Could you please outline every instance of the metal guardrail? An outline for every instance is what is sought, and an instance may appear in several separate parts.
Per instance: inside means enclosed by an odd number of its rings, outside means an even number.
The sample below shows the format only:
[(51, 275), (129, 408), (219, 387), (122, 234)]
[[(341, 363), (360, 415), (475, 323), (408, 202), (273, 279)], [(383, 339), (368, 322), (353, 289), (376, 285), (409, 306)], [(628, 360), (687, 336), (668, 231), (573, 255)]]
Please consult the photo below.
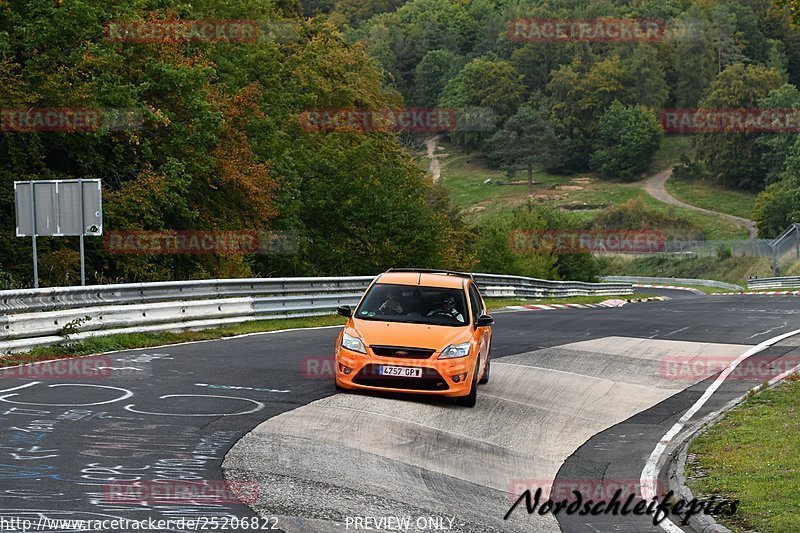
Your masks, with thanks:
[[(283, 278), (241, 279), (146, 283), (0, 291), (0, 353), (23, 351), (34, 347), (81, 340), (96, 335), (209, 328), (234, 323), (274, 318), (301, 317), (332, 314), (339, 305), (355, 305), (374, 276), (355, 277)], [(475, 274), (475, 279), (486, 297), (562, 297), (582, 295), (608, 295), (631, 294), (633, 290), (629, 283), (602, 283), (560, 282), (513, 276)]]
[(591, 283), (568, 281), (554, 281), (516, 276), (484, 274), (472, 274), (485, 297), (564, 297), (598, 295), (624, 295), (633, 293), (633, 288), (629, 282), (615, 282)]
[(748, 288), (752, 290), (767, 289), (796, 288), (800, 288), (800, 277), (779, 277), (775, 278), (767, 278), (753, 279), (748, 281)]
[(712, 280), (680, 278), (654, 277), (618, 276), (605, 276), (602, 280), (612, 282), (624, 282), (638, 284), (658, 284), (667, 285), (671, 284), (680, 285), (706, 286), (735, 291), (744, 291), (743, 287), (733, 284)]

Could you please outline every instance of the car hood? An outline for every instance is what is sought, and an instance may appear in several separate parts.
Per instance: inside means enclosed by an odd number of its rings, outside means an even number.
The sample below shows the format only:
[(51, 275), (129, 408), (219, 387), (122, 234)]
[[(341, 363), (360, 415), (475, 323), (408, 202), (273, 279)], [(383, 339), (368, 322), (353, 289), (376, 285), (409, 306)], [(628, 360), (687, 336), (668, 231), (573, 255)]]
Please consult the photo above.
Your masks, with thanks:
[(377, 321), (354, 319), (351, 327), (353, 331), (348, 333), (357, 335), (367, 346), (396, 346), (401, 347), (424, 348), (440, 351), (449, 345), (468, 341), (471, 337), (470, 332), (470, 326), (464, 326), (456, 327)]

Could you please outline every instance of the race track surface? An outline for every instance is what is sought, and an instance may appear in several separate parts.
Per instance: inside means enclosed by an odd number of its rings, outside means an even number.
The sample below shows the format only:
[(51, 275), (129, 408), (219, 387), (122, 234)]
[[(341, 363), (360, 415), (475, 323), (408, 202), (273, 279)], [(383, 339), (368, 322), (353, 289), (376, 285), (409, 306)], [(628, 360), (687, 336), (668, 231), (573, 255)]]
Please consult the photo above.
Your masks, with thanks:
[[(0, 371), (0, 477), (0, 517), (95, 519), (176, 519), (192, 517), (205, 521), (246, 517), (257, 515), (234, 497), (209, 490), (192, 499), (153, 489), (193, 482), (211, 488), (222, 486), (224, 459), (227, 478), (238, 483), (235, 493), (265, 517), (259, 527), (274, 526), (283, 531), (343, 531), (354, 517), (406, 516), (435, 520), (454, 531), (646, 531), (649, 518), (553, 516), (528, 515), (523, 504), (504, 520), (519, 489), (578, 480), (636, 480), (658, 441), (703, 392), (713, 376), (673, 376), (664, 361), (709, 357), (729, 361), (767, 339), (800, 328), (800, 311), (796, 297), (764, 296), (697, 296), (604, 309), (584, 309), (496, 314), (491, 381), (480, 389), (476, 409), (459, 408), (449, 401), (359, 394), (335, 394), (329, 362), (338, 328), (292, 331), (88, 357), (93, 375), (77, 367), (69, 376), (49, 374), (46, 364)], [(745, 380), (726, 382), (703, 409), (708, 413), (753, 385)], [(775, 359), (797, 352), (798, 341), (790, 339), (766, 351)], [(150, 486), (138, 501), (120, 497), (121, 488)], [(76, 531), (52, 523), (48, 531)], [(194, 530), (174, 523), (164, 530)]]

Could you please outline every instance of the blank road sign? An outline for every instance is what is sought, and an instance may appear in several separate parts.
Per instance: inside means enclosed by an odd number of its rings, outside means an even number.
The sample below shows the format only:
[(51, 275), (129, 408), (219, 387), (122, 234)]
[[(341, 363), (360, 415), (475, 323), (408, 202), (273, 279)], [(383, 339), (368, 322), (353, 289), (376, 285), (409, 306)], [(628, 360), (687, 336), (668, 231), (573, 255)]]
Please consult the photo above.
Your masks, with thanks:
[[(81, 235), (96, 236), (102, 235), (102, 200), (100, 179), (89, 180), (29, 181), (14, 183), (15, 191), (17, 237), (40, 236), (77, 236)], [(81, 213), (81, 186), (83, 190), (83, 213)], [(33, 202), (30, 196), (33, 189)]]

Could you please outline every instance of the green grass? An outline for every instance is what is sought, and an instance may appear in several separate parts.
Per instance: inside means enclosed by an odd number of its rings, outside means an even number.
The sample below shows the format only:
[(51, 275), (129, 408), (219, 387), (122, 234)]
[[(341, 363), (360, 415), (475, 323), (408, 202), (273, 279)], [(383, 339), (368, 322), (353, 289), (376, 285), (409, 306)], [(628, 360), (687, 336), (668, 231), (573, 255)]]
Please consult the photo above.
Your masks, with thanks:
[(671, 195), (684, 202), (701, 208), (749, 219), (751, 218), (756, 195), (750, 193), (728, 189), (703, 180), (689, 181), (680, 180), (673, 177), (666, 182), (666, 188)]
[(485, 300), (488, 310), (490, 311), (510, 306), (515, 306), (535, 304), (566, 304), (570, 303), (581, 304), (592, 304), (614, 299), (620, 299), (630, 301), (648, 298), (655, 298), (655, 295), (639, 294), (634, 295), (588, 296), (580, 296), (565, 298), (486, 298)]
[(213, 340), (239, 335), (288, 329), (341, 325), (347, 320), (339, 315), (325, 315), (327, 316), (254, 321), (197, 331), (138, 333), (124, 333), (105, 336), (93, 337), (73, 343), (36, 348), (28, 352), (13, 354), (0, 358), (0, 367), (29, 363), (63, 357), (72, 357), (121, 350), (135, 349), (194, 341)]
[[(534, 174), (535, 184), (531, 202), (568, 210), (578, 223), (587, 222), (598, 215), (607, 207), (624, 203), (635, 198), (641, 198), (647, 208), (663, 212), (672, 212), (704, 231), (705, 238), (718, 240), (743, 239), (748, 237), (747, 230), (740, 225), (717, 216), (702, 213), (689, 209), (672, 207), (652, 198), (642, 189), (639, 182), (625, 183), (602, 180), (590, 173), (567, 176), (556, 176), (537, 170)], [(442, 183), (448, 190), (455, 205), (470, 223), (478, 223), (485, 217), (503, 216), (513, 208), (529, 200), (525, 172), (520, 172), (510, 181), (503, 171), (488, 169), (484, 157), (476, 152), (466, 154), (451, 144), (443, 143), (444, 150), (439, 153), (448, 155), (442, 158)], [(668, 147), (670, 142), (674, 144), (672, 151), (678, 151), (681, 142), (664, 140)], [(502, 185), (483, 185), (487, 179), (506, 184)]]
[(641, 258), (633, 258), (629, 256), (605, 256), (601, 263), (601, 275), (635, 276), (707, 279), (732, 283), (746, 288), (750, 274), (755, 274), (759, 277), (769, 277), (771, 273), (771, 263), (768, 258), (748, 257), (736, 257), (720, 260), (716, 257), (677, 258), (661, 255), (655, 255)]
[(795, 377), (777, 388), (752, 396), (744, 403), (727, 414), (724, 419), (695, 440), (689, 447), (690, 461), (687, 465), (688, 481), (696, 497), (706, 498), (714, 495), (741, 500), (737, 512), (733, 517), (717, 517), (721, 522), (734, 531), (785, 532), (800, 531), (800, 426), (800, 380)]

